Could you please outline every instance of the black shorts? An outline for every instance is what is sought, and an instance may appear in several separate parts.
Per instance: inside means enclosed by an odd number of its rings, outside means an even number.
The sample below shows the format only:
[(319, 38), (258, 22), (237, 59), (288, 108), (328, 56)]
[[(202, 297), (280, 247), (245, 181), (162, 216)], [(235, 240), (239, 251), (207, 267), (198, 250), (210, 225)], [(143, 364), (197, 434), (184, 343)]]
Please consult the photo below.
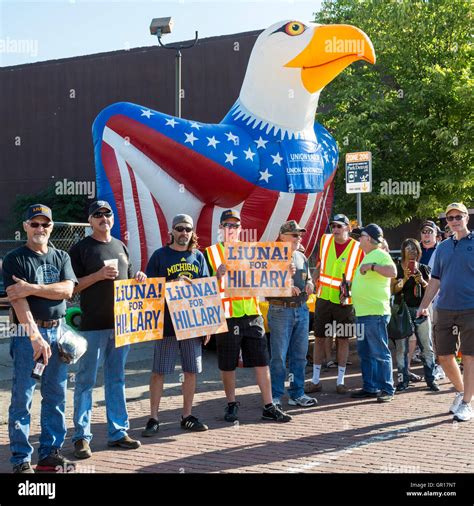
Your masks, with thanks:
[(343, 306), (324, 299), (317, 299), (315, 310), (314, 327), (314, 333), (315, 337), (330, 337), (335, 336), (338, 338), (349, 338), (355, 336), (355, 313), (352, 305)]
[(216, 341), (218, 361), (218, 366), (221, 371), (234, 371), (238, 365), (240, 350), (242, 351), (243, 367), (252, 367), (267, 366), (269, 363), (269, 356), (267, 339), (265, 333), (263, 316), (258, 315), (253, 316), (246, 316), (238, 318), (231, 318), (227, 319), (228, 333), (216, 334)]

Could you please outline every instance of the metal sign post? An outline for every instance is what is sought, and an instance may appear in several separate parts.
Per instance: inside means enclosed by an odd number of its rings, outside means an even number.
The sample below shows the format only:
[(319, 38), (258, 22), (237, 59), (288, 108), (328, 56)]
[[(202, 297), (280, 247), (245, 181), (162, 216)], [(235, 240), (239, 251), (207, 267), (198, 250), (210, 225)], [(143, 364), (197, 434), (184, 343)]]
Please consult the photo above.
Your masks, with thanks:
[(372, 157), (371, 152), (355, 152), (353, 153), (347, 153), (345, 158), (346, 178), (346, 193), (357, 193), (357, 219), (359, 226), (362, 226), (362, 204), (361, 193), (368, 193), (372, 191)]

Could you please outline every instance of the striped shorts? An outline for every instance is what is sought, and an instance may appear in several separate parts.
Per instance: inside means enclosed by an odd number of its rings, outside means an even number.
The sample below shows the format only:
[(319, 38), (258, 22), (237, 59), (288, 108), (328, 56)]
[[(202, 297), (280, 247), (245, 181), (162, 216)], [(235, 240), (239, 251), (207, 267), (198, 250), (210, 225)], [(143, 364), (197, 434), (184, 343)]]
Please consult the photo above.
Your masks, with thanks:
[(198, 373), (202, 372), (202, 341), (200, 337), (178, 341), (175, 336), (169, 336), (155, 342), (154, 355), (152, 372), (159, 374), (170, 374), (174, 372), (178, 354), (181, 354), (181, 363), (183, 372), (192, 373)]

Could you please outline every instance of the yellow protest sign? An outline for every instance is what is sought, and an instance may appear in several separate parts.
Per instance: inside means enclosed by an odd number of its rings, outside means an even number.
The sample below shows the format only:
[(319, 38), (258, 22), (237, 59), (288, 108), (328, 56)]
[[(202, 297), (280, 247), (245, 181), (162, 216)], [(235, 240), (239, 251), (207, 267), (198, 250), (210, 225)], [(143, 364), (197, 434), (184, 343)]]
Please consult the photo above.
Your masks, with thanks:
[(209, 278), (181, 279), (179, 281), (166, 283), (166, 300), (177, 339), (182, 340), (212, 334), (222, 333), (228, 330), (218, 286), (217, 277), (207, 277)]
[(291, 262), (291, 252), (289, 243), (279, 242), (239, 242), (235, 243), (225, 243), (225, 258), (226, 272), (224, 278), (225, 295), (230, 297), (259, 296), (287, 297), (291, 296), (292, 281), (289, 266)]
[(164, 292), (166, 278), (149, 278), (142, 283), (132, 279), (114, 281), (114, 310), (115, 332), (115, 346), (118, 347), (130, 344), (155, 340), (163, 339), (164, 303), (165, 305)]

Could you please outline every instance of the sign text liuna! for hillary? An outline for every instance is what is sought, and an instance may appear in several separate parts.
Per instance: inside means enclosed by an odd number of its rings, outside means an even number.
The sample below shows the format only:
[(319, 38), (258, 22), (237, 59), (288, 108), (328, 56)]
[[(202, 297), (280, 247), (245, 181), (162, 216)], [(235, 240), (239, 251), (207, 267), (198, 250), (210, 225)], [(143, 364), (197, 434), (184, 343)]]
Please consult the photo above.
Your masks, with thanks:
[(225, 295), (232, 297), (236, 296), (287, 297), (291, 296), (291, 274), (289, 269), (291, 261), (291, 251), (288, 243), (276, 242), (256, 242), (242, 243), (225, 243), (225, 250), (226, 255), (225, 262), (227, 268), (224, 280)]
[(216, 277), (207, 277), (209, 278), (183, 279), (173, 282), (167, 282), (166, 287), (166, 300), (177, 339), (180, 340), (224, 332), (228, 330)]

